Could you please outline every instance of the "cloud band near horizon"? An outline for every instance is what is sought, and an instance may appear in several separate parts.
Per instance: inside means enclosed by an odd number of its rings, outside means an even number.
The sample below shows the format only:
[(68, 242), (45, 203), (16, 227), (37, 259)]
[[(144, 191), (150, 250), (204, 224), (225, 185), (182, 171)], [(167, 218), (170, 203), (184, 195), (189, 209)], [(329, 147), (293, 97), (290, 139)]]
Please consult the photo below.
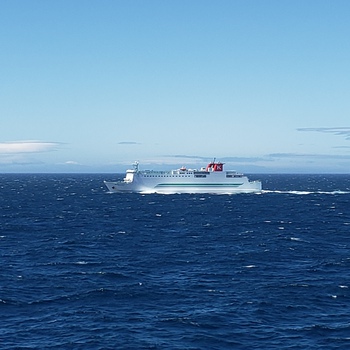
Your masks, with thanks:
[(49, 142), (35, 141), (30, 140), (28, 141), (18, 141), (4, 142), (0, 142), (0, 154), (11, 154), (32, 153), (36, 153), (52, 151), (56, 150), (61, 143), (55, 142)]

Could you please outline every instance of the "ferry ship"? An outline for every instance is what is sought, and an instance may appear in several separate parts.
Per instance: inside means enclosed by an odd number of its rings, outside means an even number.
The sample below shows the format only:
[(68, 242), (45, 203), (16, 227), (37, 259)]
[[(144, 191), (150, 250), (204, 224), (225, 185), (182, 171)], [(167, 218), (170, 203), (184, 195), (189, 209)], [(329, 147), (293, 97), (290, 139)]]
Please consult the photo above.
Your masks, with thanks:
[(204, 193), (223, 194), (246, 193), (252, 193), (261, 192), (262, 188), (261, 180), (251, 181), (244, 175), (235, 171), (224, 171), (224, 163), (218, 162), (214, 160), (204, 167), (199, 170), (182, 167), (175, 170), (167, 171), (139, 170), (139, 162), (133, 163), (133, 169), (126, 170), (126, 175), (123, 181), (118, 181), (114, 182), (104, 181), (105, 184), (110, 192), (125, 192), (148, 193), (160, 193), (164, 194), (179, 193)]

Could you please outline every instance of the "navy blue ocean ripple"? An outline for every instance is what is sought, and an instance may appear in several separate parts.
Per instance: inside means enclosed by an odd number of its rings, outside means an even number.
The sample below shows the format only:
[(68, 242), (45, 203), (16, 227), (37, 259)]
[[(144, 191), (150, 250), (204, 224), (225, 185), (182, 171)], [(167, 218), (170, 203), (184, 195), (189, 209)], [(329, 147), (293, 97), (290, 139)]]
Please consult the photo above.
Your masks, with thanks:
[(344, 349), (350, 348), (350, 175), (260, 175), (264, 189), (263, 194), (217, 195), (167, 195), (109, 194), (102, 184), (107, 175), (13, 175), (0, 175), (0, 254), (1, 260), (0, 283), (0, 348), (9, 349)]

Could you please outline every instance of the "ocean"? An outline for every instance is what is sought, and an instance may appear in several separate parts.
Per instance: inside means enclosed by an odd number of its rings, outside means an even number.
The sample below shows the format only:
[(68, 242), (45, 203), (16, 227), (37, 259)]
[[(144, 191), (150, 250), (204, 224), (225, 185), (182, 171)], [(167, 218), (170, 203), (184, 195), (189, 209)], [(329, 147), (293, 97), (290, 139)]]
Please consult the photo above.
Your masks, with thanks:
[(280, 349), (349, 349), (350, 343), (350, 175), (251, 175), (250, 179), (262, 179), (264, 192), (260, 194), (214, 195), (208, 194), (149, 195), (108, 193), (102, 181), (116, 179), (112, 174), (0, 174), (0, 349)]

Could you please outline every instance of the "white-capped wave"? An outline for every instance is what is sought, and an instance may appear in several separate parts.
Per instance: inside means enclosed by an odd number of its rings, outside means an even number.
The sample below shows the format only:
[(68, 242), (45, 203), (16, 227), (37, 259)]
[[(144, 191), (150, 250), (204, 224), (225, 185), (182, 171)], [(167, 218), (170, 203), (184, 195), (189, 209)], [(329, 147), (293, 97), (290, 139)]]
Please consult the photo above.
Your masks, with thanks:
[(262, 190), (262, 193), (268, 193), (287, 194), (303, 195), (318, 194), (335, 195), (340, 194), (350, 194), (350, 191), (342, 191), (338, 190), (332, 191), (309, 191), (291, 190)]

